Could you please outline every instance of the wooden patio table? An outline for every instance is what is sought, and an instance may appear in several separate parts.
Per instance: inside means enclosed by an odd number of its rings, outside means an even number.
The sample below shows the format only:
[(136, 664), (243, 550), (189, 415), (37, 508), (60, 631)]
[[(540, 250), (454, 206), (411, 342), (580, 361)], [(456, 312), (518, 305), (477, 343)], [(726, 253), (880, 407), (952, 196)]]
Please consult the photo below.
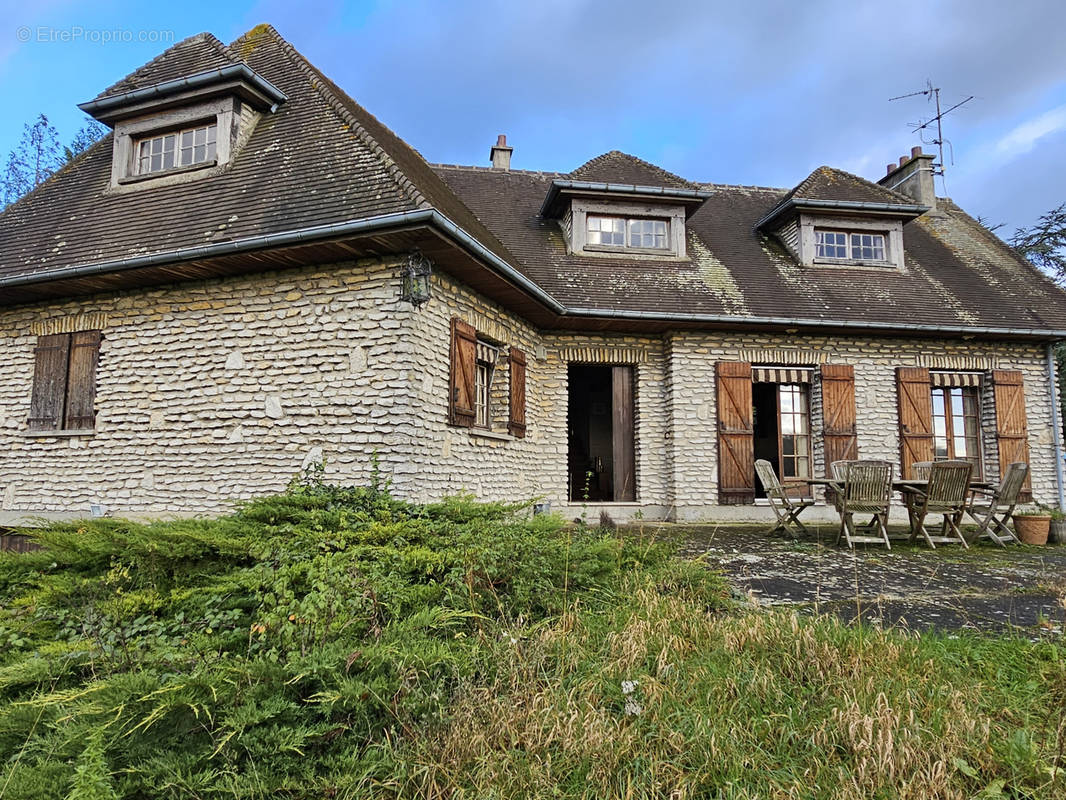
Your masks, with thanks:
[[(892, 486), (893, 490), (900, 493), (904, 504), (908, 511), (909, 523), (909, 530), (907, 535), (892, 537), (894, 539), (910, 539), (916, 536), (915, 525), (915, 509), (928, 485), (928, 479), (898, 479), (893, 481)], [(789, 478), (782, 481), (783, 485), (793, 484), (825, 487), (839, 493), (843, 492), (843, 481), (830, 478), (812, 478)], [(972, 479), (969, 484), (970, 489), (986, 489), (991, 488), (995, 485), (986, 480)]]

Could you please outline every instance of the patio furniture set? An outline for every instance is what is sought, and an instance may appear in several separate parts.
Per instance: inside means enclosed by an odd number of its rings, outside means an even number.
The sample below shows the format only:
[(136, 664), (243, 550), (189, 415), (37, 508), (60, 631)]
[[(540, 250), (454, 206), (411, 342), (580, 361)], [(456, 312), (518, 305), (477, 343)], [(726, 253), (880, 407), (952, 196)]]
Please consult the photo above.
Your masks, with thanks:
[[(899, 491), (909, 516), (908, 541), (915, 542), (920, 538), (933, 549), (938, 544), (955, 543), (967, 548), (982, 537), (1002, 546), (1019, 540), (1007, 523), (1017, 504), (1029, 467), (1025, 462), (1010, 463), (998, 487), (972, 477), (972, 462), (960, 460), (921, 462), (913, 465), (914, 478), (894, 479), (894, 466), (891, 462), (870, 460), (836, 461), (830, 465), (831, 478), (810, 478), (779, 480), (770, 461), (757, 460), (754, 467), (777, 519), (771, 532), (810, 535), (799, 515), (816, 502), (809, 497), (796, 498), (796, 489), (806, 486), (824, 486), (827, 502), (834, 506), (841, 520), (836, 542), (843, 540), (850, 549), (857, 543), (881, 544), (891, 549), (888, 520), (893, 493)], [(976, 523), (976, 530), (964, 531), (961, 526), (966, 516)], [(939, 529), (930, 530), (929, 519), (940, 517)], [(865, 524), (856, 524), (857, 517), (870, 517)]]

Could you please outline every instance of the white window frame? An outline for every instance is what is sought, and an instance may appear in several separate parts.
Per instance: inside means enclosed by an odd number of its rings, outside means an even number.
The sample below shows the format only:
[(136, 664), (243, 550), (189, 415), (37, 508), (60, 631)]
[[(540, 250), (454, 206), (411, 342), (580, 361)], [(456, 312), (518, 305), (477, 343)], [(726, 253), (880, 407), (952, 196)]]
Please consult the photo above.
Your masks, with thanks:
[[(686, 257), (685, 236), (685, 211), (683, 206), (663, 206), (573, 198), (571, 207), (570, 226), (562, 229), (569, 234), (570, 251), (577, 254), (614, 258), (624, 255), (639, 258), (663, 258), (674, 259)], [(623, 220), (625, 245), (589, 243), (588, 220), (589, 216)], [(632, 247), (630, 223), (638, 221), (653, 221), (666, 223), (666, 247)]]
[[(670, 252), (670, 222), (669, 218), (643, 217), (627, 217), (603, 214), (597, 214), (587, 213), (586, 218), (586, 248), (597, 248), (601, 247), (614, 249), (643, 251)], [(593, 242), (589, 241), (594, 233), (604, 233), (603, 229), (593, 230), (593, 223), (606, 220), (621, 223), (620, 230), (605, 231), (612, 236), (620, 236), (622, 241), (618, 243)], [(634, 228), (648, 223), (657, 223), (662, 225), (662, 233), (654, 232), (649, 234), (642, 231), (635, 234), (639, 236), (651, 235), (657, 238), (661, 236), (663, 244), (659, 246), (653, 245), (634, 244)]]
[[(135, 175), (148, 175), (193, 167), (217, 160), (217, 119), (208, 119), (201, 124), (193, 125), (175, 130), (160, 132), (134, 140)], [(174, 147), (169, 151), (172, 155), (172, 163), (166, 167), (167, 144), (172, 138)], [(195, 159), (197, 147), (204, 147), (204, 158)], [(154, 170), (151, 165), (156, 155), (160, 156), (160, 167)], [(204, 131), (204, 142), (196, 145), (197, 133)], [(187, 135), (192, 137), (192, 143), (187, 146), (182, 142)], [(183, 162), (183, 156), (188, 150), (190, 159), (187, 163)], [(158, 141), (160, 151), (155, 153), (155, 145)], [(148, 153), (143, 152), (147, 145)]]
[[(194, 180), (208, 168), (227, 164), (231, 159), (233, 143), (236, 138), (237, 126), (241, 124), (241, 104), (236, 98), (226, 97), (116, 123), (114, 130), (111, 183), (111, 189), (133, 189), (141, 184), (155, 185), (159, 181), (177, 181)], [(156, 172), (139, 173), (139, 142), (190, 129), (201, 128), (212, 123), (216, 125), (216, 158), (197, 163)], [(175, 159), (180, 158), (180, 141), (176, 139)]]
[[(820, 260), (845, 261), (882, 264), (887, 262), (887, 244), (888, 238), (884, 231), (848, 231), (820, 227), (815, 229), (815, 238), (816, 258)], [(861, 241), (862, 237), (875, 237), (881, 241), (879, 247), (872, 241), (868, 249), (875, 250), (880, 250), (880, 257), (874, 256), (864, 257), (861, 251), (868, 248)], [(829, 255), (824, 252), (824, 248), (843, 249), (845, 255)], [(842, 237), (843, 242), (825, 243), (822, 238), (827, 236)]]
[(493, 421), (492, 394), (492, 387), (496, 371), (496, 366), (500, 357), (500, 346), (478, 338), (476, 344), (474, 393), (475, 427), (485, 430), (491, 430)]
[[(829, 217), (803, 214), (799, 221), (799, 256), (802, 264), (809, 266), (845, 266), (883, 270), (887, 268), (904, 269), (902, 229), (902, 221), (894, 219)], [(852, 235), (876, 235), (882, 237), (883, 259), (870, 259), (854, 258)], [(843, 257), (818, 255), (818, 233), (832, 233), (844, 236), (847, 256)]]

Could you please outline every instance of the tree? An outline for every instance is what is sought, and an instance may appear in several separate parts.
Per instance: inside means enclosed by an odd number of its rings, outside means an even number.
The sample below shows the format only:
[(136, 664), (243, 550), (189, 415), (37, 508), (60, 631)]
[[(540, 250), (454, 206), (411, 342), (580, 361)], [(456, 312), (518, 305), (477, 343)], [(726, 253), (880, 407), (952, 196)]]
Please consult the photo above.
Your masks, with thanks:
[(1036, 224), (1026, 228), (1018, 228), (1009, 241), (1010, 245), (1021, 255), (1039, 268), (1055, 277), (1059, 282), (1066, 281), (1066, 201), (1064, 203), (1040, 217)]
[(44, 114), (40, 114), (34, 124), (25, 124), (22, 137), (17, 148), (9, 154), (3, 178), (3, 200), (5, 205), (12, 203), (42, 183), (64, 163), (57, 133)]
[(45, 181), (58, 169), (87, 149), (107, 132), (107, 127), (92, 119), (87, 119), (68, 146), (61, 146), (57, 131), (44, 114), (40, 114), (34, 123), (24, 125), (23, 135), (16, 149), (9, 153), (0, 184), (0, 199), (3, 206), (13, 203)]

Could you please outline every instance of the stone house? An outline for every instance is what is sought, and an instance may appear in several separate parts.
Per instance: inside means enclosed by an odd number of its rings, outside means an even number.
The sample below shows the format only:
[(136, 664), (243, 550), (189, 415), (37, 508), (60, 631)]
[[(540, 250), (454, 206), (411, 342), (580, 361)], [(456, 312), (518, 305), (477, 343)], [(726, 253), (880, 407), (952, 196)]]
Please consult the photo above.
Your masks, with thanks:
[(691, 182), (619, 151), (606, 153), (565, 174), (511, 170), (511, 149), (500, 136), (485, 167), (431, 165), (305, 60), (270, 27), (261, 25), (227, 46), (206, 33), (184, 40), (81, 107), (114, 131), (0, 216), (0, 521), (36, 515), (213, 513), (242, 498), (280, 489), (307, 464), (322, 461), (331, 481), (363, 482), (375, 456), (398, 496), (424, 501), (466, 489), (487, 500), (540, 497), (565, 513), (608, 507), (612, 516), (686, 520), (749, 517), (764, 513), (752, 461), (767, 457), (784, 476), (823, 476), (831, 460), (858, 455), (909, 465), (934, 458), (967, 458), (989, 480), (1017, 458), (1031, 461), (1034, 498), (1054, 503), (1063, 491), (1051, 344), (1066, 336), (1066, 295), (949, 200), (933, 195), (932, 157), (914, 150), (876, 183), (824, 166), (790, 190)]

